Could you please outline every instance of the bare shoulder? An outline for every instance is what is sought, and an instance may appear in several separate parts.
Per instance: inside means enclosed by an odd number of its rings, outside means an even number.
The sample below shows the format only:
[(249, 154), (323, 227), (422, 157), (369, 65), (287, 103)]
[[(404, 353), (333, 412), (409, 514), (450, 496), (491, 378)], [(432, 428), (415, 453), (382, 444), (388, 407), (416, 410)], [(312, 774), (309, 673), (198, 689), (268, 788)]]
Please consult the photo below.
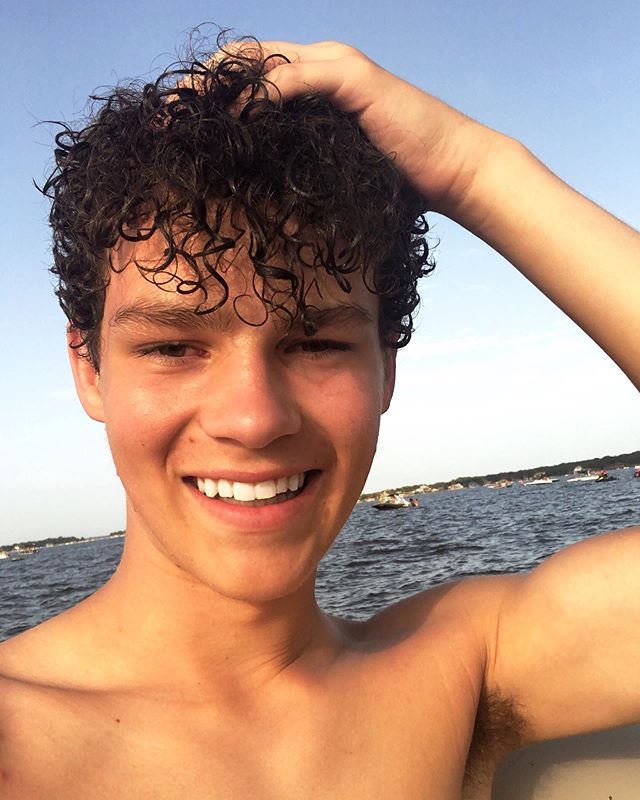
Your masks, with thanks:
[[(34, 637), (24, 633), (0, 644), (0, 796), (10, 798), (25, 796), (26, 787), (21, 784), (24, 773), (25, 754), (31, 752), (33, 758), (38, 759), (34, 752), (40, 750), (40, 742), (46, 735), (47, 726), (40, 724), (46, 705), (47, 690), (35, 677), (30, 665), (30, 654), (33, 650), (31, 643)], [(38, 730), (38, 744), (36, 748), (30, 745), (29, 737), (33, 735), (33, 730)]]
[(603, 728), (637, 723), (640, 718), (640, 682), (638, 676), (640, 609), (637, 598), (640, 575), (640, 527), (633, 527), (586, 538), (554, 554), (524, 578), (521, 585), (504, 606), (500, 621), (500, 631), (488, 683), (516, 698), (527, 711), (534, 738), (539, 740), (579, 734)]
[(440, 699), (450, 711), (467, 725), (468, 753), (465, 774), (465, 797), (485, 796), (496, 766), (507, 753), (519, 747), (530, 738), (527, 720), (516, 698), (489, 684), (487, 680), (495, 654), (503, 608), (520, 592), (526, 576), (520, 575), (472, 577), (437, 586), (400, 601), (372, 618), (368, 623), (367, 634), (374, 642), (396, 642), (416, 670), (426, 670), (433, 676), (432, 666), (440, 677)]
[(493, 720), (499, 718), (498, 728), (510, 717), (516, 718), (510, 695), (500, 693), (499, 687), (487, 683), (495, 657), (504, 609), (509, 607), (520, 593), (526, 579), (525, 575), (506, 574), (495, 576), (478, 576), (457, 580), (436, 586), (406, 598), (377, 614), (367, 623), (366, 635), (373, 642), (394, 643), (408, 655), (417, 669), (424, 669), (425, 663), (436, 663), (448, 682), (458, 681), (453, 688), (457, 694), (464, 695), (467, 685), (473, 695), (483, 728), (496, 727)]
[(502, 607), (506, 600), (522, 583), (523, 575), (501, 575), (497, 576), (479, 576), (457, 580), (438, 585), (408, 597), (390, 606), (374, 616), (367, 624), (367, 634), (373, 637), (413, 637), (426, 643), (440, 631), (446, 630), (448, 636), (455, 636), (475, 643), (482, 649), (494, 635), (498, 624)]
[(0, 679), (7, 692), (33, 692), (51, 690), (79, 690), (90, 689), (94, 683), (94, 670), (102, 659), (90, 656), (92, 649), (92, 629), (91, 620), (80, 607), (76, 606), (36, 626), (0, 643)]
[(0, 796), (9, 800), (28, 797), (38, 800), (56, 795), (51, 787), (65, 785), (65, 772), (69, 767), (69, 758), (76, 758), (83, 743), (82, 719), (79, 713), (87, 705), (80, 675), (77, 670), (65, 673), (67, 662), (58, 656), (71, 643), (61, 627), (59, 637), (48, 627), (39, 626), (0, 644)]
[[(21, 720), (37, 720), (45, 713), (48, 702), (64, 684), (64, 663), (60, 663), (57, 654), (65, 649), (68, 643), (64, 638), (60, 641), (46, 625), (41, 625), (20, 634), (0, 644), (0, 740), (3, 746), (16, 738), (16, 734), (21, 726)], [(69, 684), (69, 674), (65, 680)]]

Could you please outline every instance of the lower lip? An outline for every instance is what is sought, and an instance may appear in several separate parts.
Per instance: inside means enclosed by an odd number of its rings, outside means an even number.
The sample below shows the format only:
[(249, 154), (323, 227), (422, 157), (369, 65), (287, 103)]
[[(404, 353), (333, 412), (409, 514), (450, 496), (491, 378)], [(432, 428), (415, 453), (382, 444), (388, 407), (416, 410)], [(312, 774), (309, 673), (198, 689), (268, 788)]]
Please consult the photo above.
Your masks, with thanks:
[(269, 505), (255, 506), (233, 503), (227, 503), (218, 497), (210, 498), (200, 492), (194, 484), (189, 481), (185, 481), (186, 486), (195, 497), (201, 508), (218, 521), (241, 532), (252, 533), (264, 533), (268, 531), (277, 531), (293, 521), (298, 515), (302, 514), (311, 503), (317, 491), (319, 472), (314, 472), (307, 477), (306, 484), (301, 492), (291, 499)]

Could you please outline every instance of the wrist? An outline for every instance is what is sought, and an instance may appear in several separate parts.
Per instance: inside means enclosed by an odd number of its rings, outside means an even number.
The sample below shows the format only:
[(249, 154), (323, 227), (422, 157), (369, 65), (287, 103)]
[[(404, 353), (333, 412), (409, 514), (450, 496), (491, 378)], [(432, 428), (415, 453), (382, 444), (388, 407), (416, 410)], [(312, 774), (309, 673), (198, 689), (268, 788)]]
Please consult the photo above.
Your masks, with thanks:
[(470, 166), (461, 168), (457, 181), (438, 208), (434, 208), (486, 241), (493, 240), (492, 231), (496, 224), (500, 224), (501, 213), (508, 213), (510, 204), (509, 195), (520, 191), (520, 182), (523, 170), (531, 169), (534, 163), (545, 169), (523, 144), (513, 138), (469, 120), (469, 124), (479, 127), (474, 133), (475, 142), (473, 158), (469, 159)]

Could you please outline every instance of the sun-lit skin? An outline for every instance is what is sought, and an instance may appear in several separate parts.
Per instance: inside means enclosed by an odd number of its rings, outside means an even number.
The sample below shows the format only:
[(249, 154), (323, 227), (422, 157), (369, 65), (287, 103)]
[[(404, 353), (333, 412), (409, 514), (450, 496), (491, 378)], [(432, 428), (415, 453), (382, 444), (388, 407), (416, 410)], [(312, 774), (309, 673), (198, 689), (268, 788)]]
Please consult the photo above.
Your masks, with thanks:
[[(122, 605), (147, 591), (171, 598), (171, 617), (180, 621), (180, 606), (195, 629), (207, 630), (200, 613), (233, 619), (239, 614), (286, 616), (290, 636), (297, 625), (309, 630), (322, 618), (312, 596), (316, 567), (346, 520), (363, 487), (375, 450), (380, 417), (390, 402), (394, 377), (393, 352), (381, 346), (377, 322), (378, 300), (355, 275), (348, 295), (323, 274), (318, 276), (322, 297), (317, 291), (307, 299), (329, 315), (313, 337), (306, 336), (299, 323), (290, 328), (282, 318), (272, 317), (263, 325), (249, 326), (234, 313), (231, 300), (245, 291), (252, 268), (241, 247), (224, 275), (231, 287), (231, 299), (221, 310), (203, 317), (191, 313), (198, 300), (160, 289), (140, 274), (130, 257), (151, 265), (162, 243), (151, 241), (119, 247), (113, 264), (126, 269), (113, 274), (107, 291), (102, 328), (99, 371), (73, 353), (72, 360), (80, 397), (89, 415), (104, 422), (114, 460), (127, 494), (127, 538), (122, 564), (106, 589)], [(195, 486), (196, 476), (256, 482), (310, 471), (304, 490), (292, 500), (260, 507), (245, 506), (207, 498)], [(241, 298), (244, 319), (264, 319), (264, 305), (255, 295)], [(135, 591), (127, 591), (128, 576), (135, 577)]]
[[(377, 300), (354, 275), (349, 295), (319, 273), (315, 299), (321, 324), (312, 339), (275, 317), (258, 327), (245, 324), (232, 312), (235, 298), (245, 320), (263, 321), (266, 308), (245, 289), (253, 276), (242, 245), (223, 265), (232, 296), (222, 311), (202, 318), (192, 312), (201, 297), (177, 295), (170, 282), (161, 289), (141, 276), (132, 260), (153, 268), (165, 247), (153, 239), (116, 248), (102, 325), (99, 369), (73, 347), (70, 356), (80, 400), (90, 416), (105, 423), (117, 470), (127, 491), (127, 535), (123, 558), (112, 578), (87, 600), (0, 645), (0, 794), (4, 800), (83, 800), (87, 797), (168, 800), (301, 800), (490, 800), (492, 775), (502, 755), (520, 745), (640, 722), (638, 566), (640, 542), (638, 527), (587, 538), (551, 556), (528, 574), (477, 576), (429, 587), (360, 622), (335, 619), (319, 611), (312, 592), (316, 567), (348, 515), (363, 485), (376, 444), (379, 420), (392, 397), (394, 354), (380, 346)], [(351, 115), (382, 153), (389, 153), (433, 209), (445, 213), (504, 256), (587, 332), (640, 387), (640, 337), (634, 336), (640, 305), (640, 237), (562, 182), (517, 141), (483, 126), (387, 72), (352, 47), (330, 42), (302, 45), (273, 41), (264, 46), (289, 58), (268, 72), (269, 89), (286, 101), (315, 90)], [(283, 493), (284, 502), (242, 505), (203, 495), (195, 480), (271, 483), (305, 473), (303, 492)], [(598, 257), (605, 241), (606, 264)]]

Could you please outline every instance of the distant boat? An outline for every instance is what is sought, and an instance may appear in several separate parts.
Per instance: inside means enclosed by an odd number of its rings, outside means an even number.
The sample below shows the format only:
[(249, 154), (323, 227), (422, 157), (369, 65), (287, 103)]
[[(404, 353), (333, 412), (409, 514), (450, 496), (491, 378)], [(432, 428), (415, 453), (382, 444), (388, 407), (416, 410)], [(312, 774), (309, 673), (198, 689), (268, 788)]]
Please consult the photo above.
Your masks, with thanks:
[(636, 465), (634, 468), (634, 476), (632, 477), (639, 478), (640, 478), (640, 465)]
[(395, 510), (405, 508), (409, 508), (412, 506), (408, 503), (401, 503), (388, 502), (384, 503), (373, 504), (373, 508), (379, 511), (390, 510)]
[(380, 511), (387, 510), (395, 510), (405, 508), (417, 507), (419, 504), (416, 498), (407, 499), (401, 495), (396, 494), (389, 497), (389, 496), (382, 495), (379, 499), (380, 502), (374, 504), (373, 508)]
[(38, 552), (38, 548), (34, 546), (21, 547), (15, 546), (12, 550), (0, 552), (0, 558), (7, 558), (12, 561), (17, 561), (25, 559), (27, 556)]
[(567, 478), (567, 482), (592, 482), (597, 480), (599, 473), (595, 471), (590, 469), (585, 473), (582, 467), (576, 467), (573, 472), (573, 477)]
[(595, 482), (598, 483), (602, 483), (617, 480), (616, 476), (610, 476), (606, 470), (601, 470), (597, 476)]
[(544, 473), (536, 473), (532, 479), (526, 480), (522, 480), (521, 483), (524, 486), (534, 486), (551, 484), (559, 481), (559, 478), (553, 478), (548, 476)]

